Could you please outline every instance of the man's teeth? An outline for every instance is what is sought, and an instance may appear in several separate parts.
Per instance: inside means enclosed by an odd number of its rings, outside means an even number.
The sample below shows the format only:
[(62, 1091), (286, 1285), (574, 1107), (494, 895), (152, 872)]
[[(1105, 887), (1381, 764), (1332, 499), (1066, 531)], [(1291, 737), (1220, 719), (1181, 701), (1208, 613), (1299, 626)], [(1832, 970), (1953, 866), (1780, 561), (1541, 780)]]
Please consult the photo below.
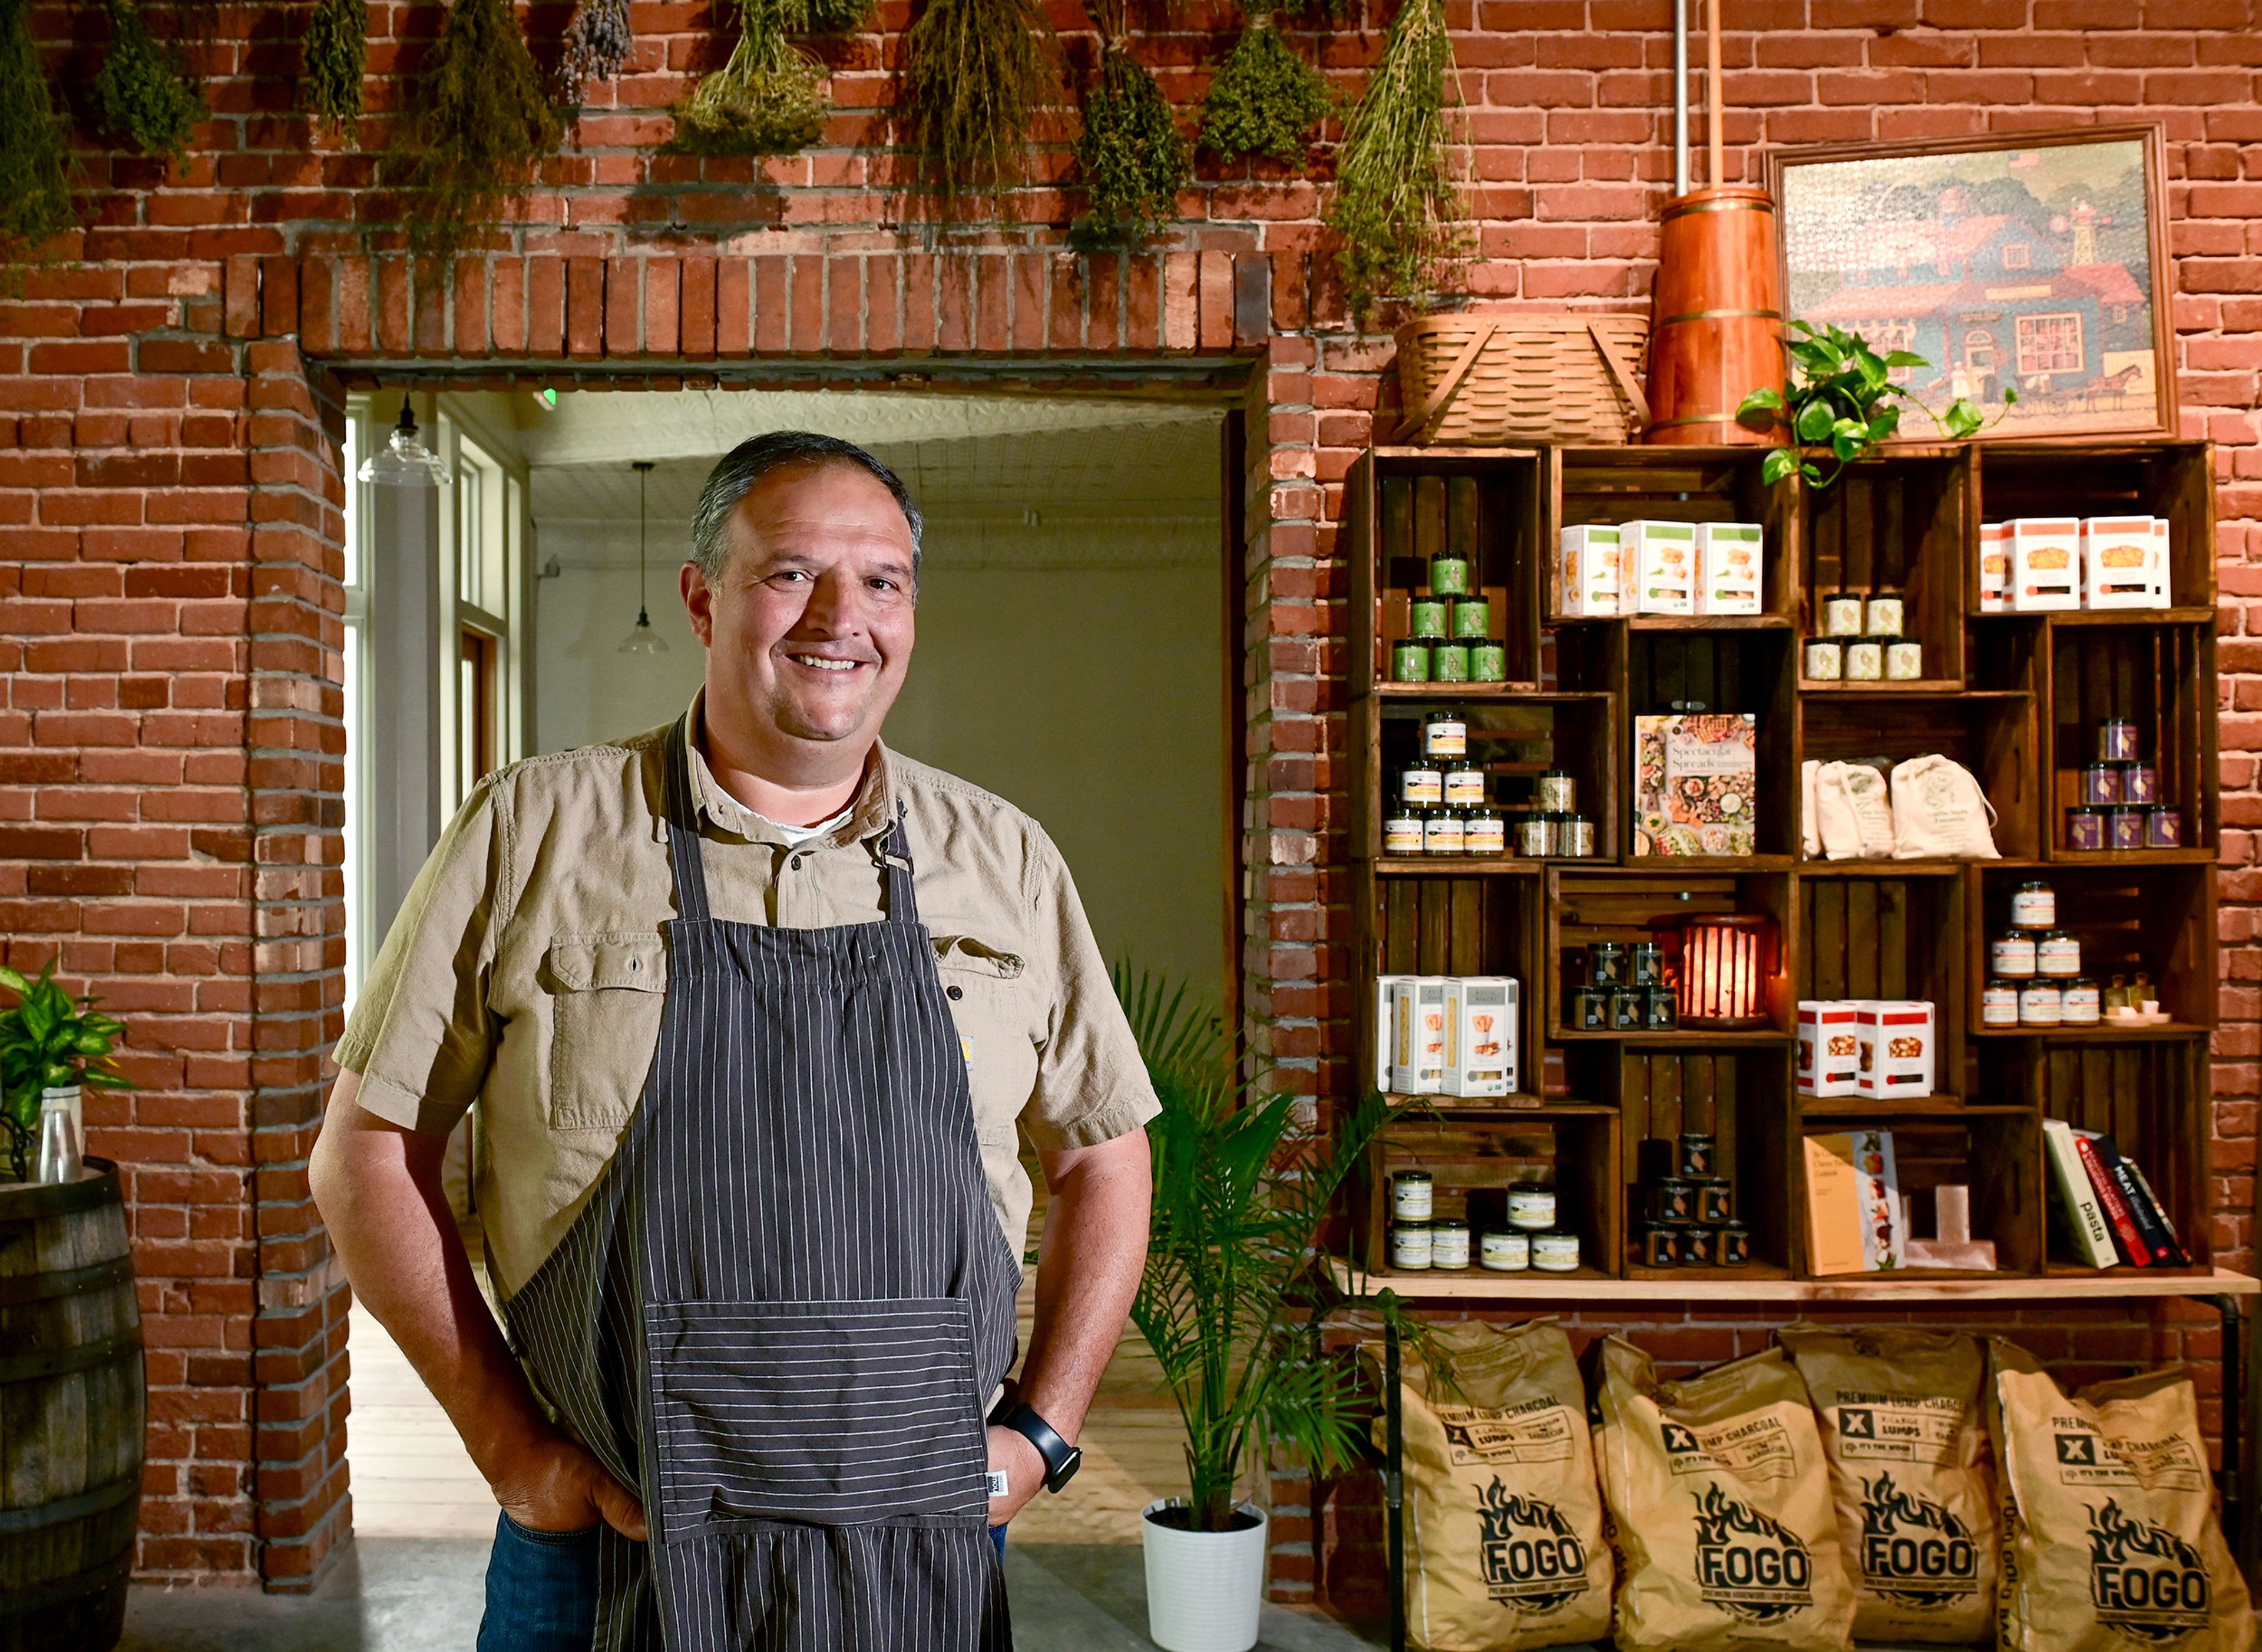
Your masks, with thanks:
[(792, 657), (799, 663), (813, 668), (827, 671), (845, 671), (854, 669), (858, 663), (853, 660), (839, 659), (824, 657), (801, 655)]

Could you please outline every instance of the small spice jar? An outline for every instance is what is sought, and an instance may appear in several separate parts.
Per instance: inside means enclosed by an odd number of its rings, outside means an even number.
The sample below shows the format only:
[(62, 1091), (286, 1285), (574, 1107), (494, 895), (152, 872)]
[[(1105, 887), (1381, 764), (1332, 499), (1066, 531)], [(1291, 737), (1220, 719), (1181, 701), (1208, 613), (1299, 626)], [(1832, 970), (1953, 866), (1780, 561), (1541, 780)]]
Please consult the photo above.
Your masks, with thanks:
[(1679, 1174), (1685, 1178), (1700, 1178), (1712, 1176), (1717, 1150), (1716, 1137), (1706, 1132), (1681, 1132), (1675, 1138), (1675, 1155)]
[(1646, 1017), (1648, 995), (1646, 990), (1628, 988), (1616, 988), (1610, 990), (1609, 1016), (1610, 1029), (1614, 1031), (1641, 1031)]
[(2078, 976), (2080, 972), (2080, 945), (2078, 938), (2068, 931), (2055, 929), (2042, 933), (2035, 939), (2036, 971), (2038, 975), (2063, 980)]
[(1853, 637), (1863, 635), (1864, 621), (1864, 602), (1860, 593), (1841, 591), (1826, 594), (1821, 600), (1823, 636), (1833, 637)]
[(2019, 1021), (2019, 988), (2017, 983), (2008, 979), (1991, 979), (1983, 988), (1980, 1000), (1980, 1022), (1983, 1026), (1997, 1027), (2015, 1026)]
[(1443, 806), (1425, 811), (1423, 822), (1423, 852), (1428, 855), (1459, 855), (1465, 851), (1466, 830), (1464, 817), (1459, 810)]
[(1541, 812), (1561, 813), (1573, 811), (1576, 806), (1576, 780), (1569, 772), (1557, 769), (1551, 769), (1538, 775), (1534, 784), (1534, 804)]
[(1467, 752), (1467, 726), (1464, 715), (1458, 711), (1439, 710), (1430, 713), (1423, 719), (1422, 755), (1432, 758), (1459, 758)]
[(1488, 599), (1479, 595), (1454, 599), (1451, 605), (1451, 635), (1453, 638), (1472, 642), (1487, 638), (1490, 636), (1490, 610)]
[(1682, 1261), (1686, 1266), (1713, 1266), (1718, 1255), (1717, 1235), (1713, 1229), (1693, 1225), (1682, 1230)]
[(1481, 1235), (1479, 1246), (1479, 1259), (1482, 1268), (1498, 1272), (1521, 1272), (1531, 1267), (1531, 1242), (1529, 1234), (1519, 1232), (1491, 1231)]
[(2112, 851), (2140, 850), (2145, 846), (2150, 811), (2148, 807), (2122, 804), (2108, 809), (2107, 816), (2107, 845)]
[(1877, 681), (1883, 679), (1883, 643), (1881, 639), (1862, 636), (1848, 639), (1845, 643), (1845, 681)]
[(1471, 1261), (1471, 1232), (1466, 1221), (1454, 1218), (1442, 1218), (1430, 1223), (1431, 1251), (1431, 1267), (1440, 1270), (1466, 1270)]
[(2112, 764), (2094, 764), (2081, 771), (2080, 798), (2084, 803), (2104, 805), (2119, 803), (2123, 800), (2124, 766)]
[(1435, 762), (1418, 761), (1401, 772), (1398, 798), (1401, 804), (1421, 807), (1435, 806), (1444, 801), (1444, 770)]
[(2054, 891), (2049, 885), (2035, 880), (2021, 883), (2011, 896), (2010, 923), (2013, 929), (2041, 930), (2053, 929), (2056, 923), (2056, 906)]
[(1561, 1274), (1576, 1271), (1580, 1264), (1580, 1239), (1576, 1232), (1548, 1232), (1532, 1234), (1531, 1239), (1531, 1263), (1539, 1271)]
[(1869, 636), (1882, 637), (1901, 637), (1904, 634), (1904, 606), (1901, 593), (1885, 587), (1870, 593), (1865, 602), (1864, 629)]
[(1471, 662), (1468, 644), (1464, 641), (1439, 640), (1432, 643), (1430, 652), (1430, 679), (1441, 683), (1465, 683), (1470, 680)]
[(1507, 1220), (1512, 1227), (1529, 1232), (1546, 1229), (1555, 1225), (1558, 1196), (1552, 1189), (1521, 1186), (1509, 1188), (1506, 1199)]
[(2134, 722), (2122, 719), (2110, 719), (2100, 723), (2098, 729), (2097, 760), (2101, 763), (2126, 764), (2137, 762), (2139, 757), (2137, 728)]
[(1429, 566), (1429, 588), (1434, 597), (1464, 596), (1470, 593), (1470, 564), (1466, 557), (1447, 549), (1432, 555)]
[(1555, 821), (1556, 852), (1563, 857), (1577, 858), (1592, 858), (1596, 852), (1594, 821), (1588, 817), (1574, 814), (1557, 816)]
[(1433, 1246), (1430, 1226), (1427, 1221), (1393, 1224), (1390, 1232), (1390, 1256), (1392, 1268), (1403, 1271), (1426, 1271), (1433, 1266)]
[(1387, 813), (1383, 828), (1383, 849), (1386, 855), (1415, 855), (1423, 853), (1425, 834), (1424, 809), (1418, 806), (1401, 804)]
[(1844, 675), (1843, 643), (1837, 637), (1807, 639), (1803, 649), (1803, 674), (1806, 680), (1829, 682), (1842, 680)]
[(2061, 991), (2061, 1021), (2064, 1025), (2096, 1025), (2101, 1021), (2101, 997), (2096, 982), (2088, 977), (2075, 977), (2064, 982)]
[(1627, 954), (1627, 984), (1637, 987), (1649, 988), (1661, 985), (1663, 978), (1663, 952), (1660, 944), (1653, 941), (1633, 942)]
[(1525, 857), (1538, 858), (1552, 856), (1555, 851), (1554, 816), (1544, 814), (1529, 814), (1518, 818), (1515, 830), (1517, 853)]
[(2063, 993), (2060, 982), (2054, 979), (2036, 977), (2021, 985), (2019, 1024), (2022, 1026), (2056, 1026), (2061, 1024)]
[(1392, 644), (1390, 670), (1392, 680), (1403, 683), (1418, 683), (1430, 681), (1430, 640), (1425, 636), (1401, 640)]
[(1485, 771), (1463, 760), (1444, 765), (1441, 780), (1442, 801), (1452, 806), (1474, 805), (1486, 801), (1487, 789)]
[(1696, 1219), (1700, 1225), (1715, 1227), (1728, 1222), (1733, 1216), (1733, 1185), (1725, 1178), (1714, 1176), (1698, 1179), (1694, 1182), (1696, 1198)]
[(1399, 1221), (1429, 1221), (1433, 1215), (1434, 1183), (1431, 1173), (1425, 1170), (1412, 1169), (1394, 1173), (1391, 1178), (1393, 1217)]
[(1658, 1177), (1651, 1185), (1649, 1213), (1652, 1221), (1687, 1223), (1695, 1219), (1694, 1190), (1689, 1179), (1678, 1176)]
[(1609, 989), (1587, 987), (1576, 989), (1573, 1001), (1573, 1024), (1578, 1031), (1607, 1031), (1609, 1016)]
[(1677, 999), (1673, 988), (1660, 986), (1639, 989), (1645, 995), (1643, 1026), (1646, 1031), (1670, 1031), (1677, 1026)]
[(1748, 1229), (1741, 1223), (1730, 1223), (1720, 1229), (1715, 1237), (1717, 1266), (1740, 1267), (1748, 1265), (1751, 1260), (1751, 1241)]
[(1921, 644), (1918, 641), (1895, 637), (1884, 643), (1884, 679), (1890, 681), (1913, 681), (1921, 679), (1923, 672)]
[(1471, 856), (1500, 857), (1506, 853), (1506, 824), (1499, 810), (1488, 804), (1480, 804), (1464, 811), (1464, 853)]
[(1653, 1223), (1645, 1225), (1643, 1239), (1643, 1266), (1653, 1268), (1677, 1268), (1681, 1261), (1681, 1235), (1683, 1231), (1679, 1225)]
[(2066, 809), (2066, 830), (2067, 848), (2071, 851), (2101, 851), (2106, 847), (2107, 824), (2106, 809), (2092, 805), (2078, 805)]
[(1611, 941), (1590, 942), (1586, 948), (1586, 979), (1588, 984), (1600, 987), (1617, 987), (1630, 984), (1630, 961), (1626, 947), (1623, 944)]
[(1989, 973), (1996, 977), (2022, 980), (2036, 974), (2035, 944), (2034, 935), (2028, 931), (2013, 930), (1994, 937), (1989, 946)]
[(1475, 638), (1467, 643), (1470, 660), (1470, 680), (1478, 683), (1496, 683), (1507, 680), (1505, 643), (1498, 639)]
[(2159, 802), (2157, 768), (2143, 764), (2130, 764), (2121, 770), (2122, 790), (2119, 801), (2132, 804), (2153, 805)]
[(2181, 845), (2181, 818), (2179, 810), (2172, 805), (2156, 804), (2147, 808), (2145, 844), (2147, 848), (2162, 849), (2176, 848)]

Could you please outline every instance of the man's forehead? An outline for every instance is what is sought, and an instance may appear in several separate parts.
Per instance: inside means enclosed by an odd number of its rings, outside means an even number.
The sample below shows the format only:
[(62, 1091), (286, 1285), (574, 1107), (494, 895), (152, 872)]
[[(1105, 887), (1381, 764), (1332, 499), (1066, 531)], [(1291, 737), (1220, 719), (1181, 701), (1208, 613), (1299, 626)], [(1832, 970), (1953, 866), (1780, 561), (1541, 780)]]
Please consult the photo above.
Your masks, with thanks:
[[(734, 547), (764, 561), (825, 559), (846, 556), (908, 560), (913, 550), (909, 524), (890, 491), (875, 478), (852, 467), (832, 465), (822, 467), (793, 467), (800, 475), (764, 478), (745, 495), (728, 520)], [(843, 485), (831, 485), (838, 476)]]

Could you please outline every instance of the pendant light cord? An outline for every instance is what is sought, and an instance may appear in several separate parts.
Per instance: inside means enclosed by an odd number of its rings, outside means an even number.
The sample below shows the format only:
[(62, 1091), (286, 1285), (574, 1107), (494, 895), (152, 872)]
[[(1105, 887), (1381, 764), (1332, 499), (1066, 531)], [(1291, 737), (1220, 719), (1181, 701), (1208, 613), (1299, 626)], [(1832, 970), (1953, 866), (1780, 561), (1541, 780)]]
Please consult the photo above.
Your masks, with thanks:
[(652, 462), (634, 462), (639, 477), (639, 616), (638, 623), (640, 628), (649, 628), (648, 606), (646, 592), (647, 571), (646, 547), (647, 517), (645, 488)]

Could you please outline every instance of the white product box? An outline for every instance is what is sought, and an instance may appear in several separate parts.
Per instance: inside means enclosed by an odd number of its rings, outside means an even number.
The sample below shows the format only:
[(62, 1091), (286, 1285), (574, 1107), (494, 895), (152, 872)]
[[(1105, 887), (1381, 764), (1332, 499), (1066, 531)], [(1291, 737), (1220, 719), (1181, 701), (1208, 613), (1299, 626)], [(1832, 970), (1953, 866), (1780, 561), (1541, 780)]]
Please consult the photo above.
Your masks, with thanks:
[(1859, 1047), (1856, 1029), (1860, 1001), (1800, 1001), (1797, 1006), (1797, 1086), (1801, 1092), (1819, 1097), (1855, 1095), (1858, 1093)]
[(1697, 585), (1696, 612), (1701, 614), (1756, 614), (1761, 611), (1764, 534), (1760, 524), (1709, 522), (1696, 524), (1696, 553)]
[(1858, 1001), (1855, 1029), (1858, 1047), (1858, 1078), (1855, 1094), (1864, 1097), (1924, 1097), (1932, 1094), (1934, 1083), (1936, 1039), (1933, 1003), (1917, 1001)]
[(1565, 527), (1560, 533), (1557, 599), (1558, 613), (1566, 617), (1615, 615), (1621, 611), (1621, 537), (1618, 527), (1604, 523)]
[(1622, 584), (1621, 612), (1687, 615), (1696, 614), (1696, 525), (1682, 521), (1635, 521), (1620, 526)]
[(1403, 1095), (1435, 1095), (1442, 1092), (1445, 1045), (1445, 1000), (1447, 977), (1400, 977), (1393, 989), (1393, 1054), (1388, 1090)]
[(2028, 518), (2008, 521), (2012, 578), (2011, 607), (2019, 612), (2071, 610), (2080, 607), (2080, 520)]
[(2009, 524), (2006, 522), (1983, 523), (1979, 529), (1979, 606), (1981, 612), (2005, 612), (2011, 607), (2011, 557)]
[(1395, 1055), (1394, 1028), (1394, 993), (1398, 984), (1416, 979), (1408, 975), (1382, 974), (1376, 979), (1373, 1007), (1375, 1031), (1373, 1088), (1386, 1093), (1392, 1089), (1392, 1071)]
[(2154, 605), (2155, 563), (2162, 556), (2155, 538), (2155, 519), (2148, 515), (2084, 519), (2081, 537), (2082, 607), (2093, 609), (2149, 608)]
[(2167, 519), (2157, 517), (2153, 519), (2154, 556), (2151, 566), (2151, 607), (2164, 608), (2171, 607), (2173, 601), (2171, 587), (2171, 546), (2170, 526)]
[(1503, 1096), (1516, 1090), (1518, 1080), (1518, 1018), (1520, 989), (1516, 979), (1503, 977), (1447, 978), (1445, 999), (1445, 1045), (1443, 1065), (1443, 1093), (1461, 1097)]

